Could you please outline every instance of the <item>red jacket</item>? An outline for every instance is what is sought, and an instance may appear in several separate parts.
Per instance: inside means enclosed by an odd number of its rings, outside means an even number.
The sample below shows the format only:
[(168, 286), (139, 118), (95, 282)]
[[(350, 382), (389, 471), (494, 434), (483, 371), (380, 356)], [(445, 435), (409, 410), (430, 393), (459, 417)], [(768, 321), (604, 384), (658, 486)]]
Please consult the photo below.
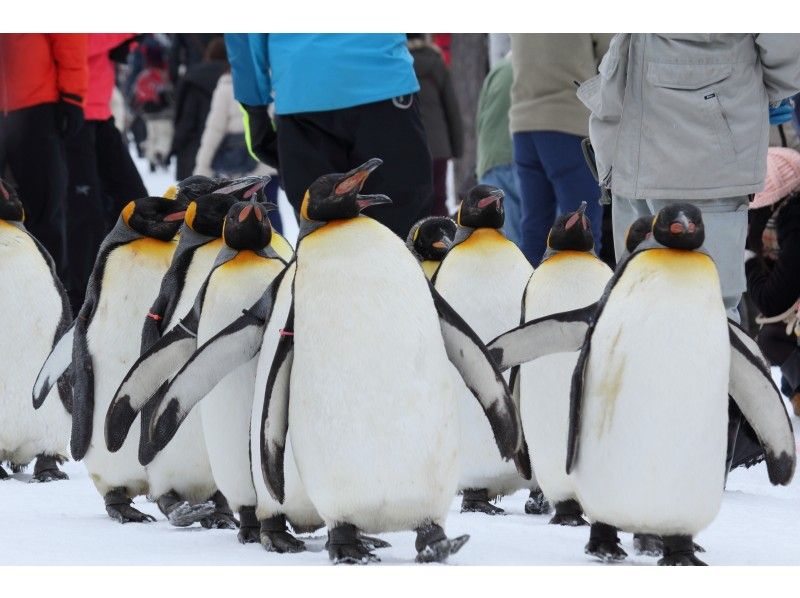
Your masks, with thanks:
[(89, 79), (84, 111), (86, 120), (106, 120), (111, 117), (110, 100), (115, 82), (115, 73), (114, 64), (109, 57), (109, 51), (134, 36), (134, 34), (116, 33), (90, 33), (88, 37), (88, 57)]
[(88, 87), (87, 34), (55, 34), (33, 33), (28, 34), (0, 34), (0, 111), (6, 112), (45, 103), (52, 103), (62, 99), (82, 106)]

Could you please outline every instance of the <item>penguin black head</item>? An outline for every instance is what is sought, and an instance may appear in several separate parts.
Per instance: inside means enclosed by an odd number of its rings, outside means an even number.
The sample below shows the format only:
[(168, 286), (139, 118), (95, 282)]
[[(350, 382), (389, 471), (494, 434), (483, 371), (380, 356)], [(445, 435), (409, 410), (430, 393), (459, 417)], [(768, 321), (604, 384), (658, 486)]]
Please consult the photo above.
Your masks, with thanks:
[(459, 208), (456, 220), (459, 226), (474, 228), (492, 228), (499, 229), (504, 225), (504, 208), (503, 204), (504, 194), (502, 190), (496, 187), (488, 185), (477, 185), (468, 192), (466, 197), (462, 202)]
[(267, 213), (272, 210), (278, 209), (276, 205), (271, 203), (258, 203), (254, 201), (236, 202), (228, 211), (225, 217), (222, 229), (222, 236), (227, 246), (236, 250), (252, 250), (256, 251), (265, 248), (270, 244), (272, 236), (272, 228)]
[(653, 218), (649, 216), (644, 216), (639, 218), (630, 225), (626, 234), (625, 241), (625, 245), (628, 252), (632, 253), (641, 243), (652, 235)]
[(560, 215), (549, 232), (547, 243), (548, 248), (558, 251), (563, 251), (567, 250), (589, 252), (594, 248), (594, 241), (589, 220), (585, 213), (587, 204), (584, 200), (576, 211)]
[(668, 206), (659, 211), (653, 221), (652, 228), (653, 235), (656, 241), (669, 248), (675, 249), (694, 250), (699, 248), (704, 242), (704, 225), (700, 210), (694, 205), (687, 203), (677, 203)]
[(212, 193), (199, 197), (190, 203), (186, 211), (185, 220), (186, 225), (196, 232), (204, 236), (218, 238), (222, 236), (223, 223), (231, 207), (237, 203), (237, 198), (228, 194)]
[(133, 230), (145, 236), (164, 241), (172, 239), (176, 234), (183, 223), (186, 209), (183, 203), (177, 200), (171, 200), (160, 197), (146, 197), (129, 202), (122, 211), (121, 217), (126, 225)]
[(356, 218), (362, 210), (373, 205), (390, 204), (392, 199), (384, 195), (361, 195), (360, 192), (369, 174), (382, 164), (382, 160), (373, 158), (360, 166), (344, 174), (331, 174), (322, 176), (311, 184), (302, 202), (300, 212), (302, 217), (306, 220), (327, 222), (331, 220)]
[(421, 260), (428, 260), (441, 261), (451, 247), (456, 234), (457, 226), (453, 219), (446, 217), (432, 216), (419, 221), (411, 229), (407, 238), (407, 247)]
[(0, 219), (12, 222), (23, 222), (25, 218), (25, 213), (24, 208), (14, 188), (9, 185), (0, 178)]

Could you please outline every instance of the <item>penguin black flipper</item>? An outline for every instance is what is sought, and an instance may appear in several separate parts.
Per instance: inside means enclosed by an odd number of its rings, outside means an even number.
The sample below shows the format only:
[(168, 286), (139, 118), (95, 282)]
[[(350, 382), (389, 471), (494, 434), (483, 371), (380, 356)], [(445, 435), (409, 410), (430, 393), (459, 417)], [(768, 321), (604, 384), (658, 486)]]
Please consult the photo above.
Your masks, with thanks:
[(105, 422), (105, 441), (109, 451), (115, 452), (121, 448), (138, 413), (144, 409), (146, 405), (154, 400), (159, 388), (177, 368), (188, 360), (197, 348), (197, 330), (199, 319), (198, 311), (193, 308), (186, 316), (167, 333), (161, 337), (144, 352), (129, 370), (116, 392), (107, 412)]
[(280, 282), (286, 274), (288, 266), (277, 276), (255, 304), (248, 309), (243, 309), (243, 314), (197, 349), (159, 396), (159, 406), (153, 417), (148, 436), (152, 450), (159, 451), (170, 441), (192, 408), (213, 389), (219, 381), (236, 368), (252, 359), (260, 349), (264, 332), (269, 321)]
[[(60, 337), (46, 359), (36, 379), (32, 392), (33, 405), (36, 410), (41, 406), (55, 383), (60, 379), (65, 376), (72, 362), (72, 356), (75, 326), (74, 321)], [(73, 410), (71, 404), (70, 412)]]
[(744, 416), (753, 428), (765, 452), (769, 479), (773, 485), (788, 485), (793, 476), (796, 463), (796, 448), (792, 425), (780, 392), (773, 380), (767, 362), (755, 341), (737, 324), (729, 320), (729, 333), (731, 344), (731, 354), (729, 392)]
[(293, 359), (294, 301), (293, 300), (277, 346), (266, 385), (260, 430), (261, 464), (262, 474), (267, 488), (272, 497), (282, 505), (285, 497), (284, 460), (286, 438), (288, 430), (288, 415), (290, 392), (290, 378)]
[[(491, 426), (501, 456), (506, 460), (513, 459), (518, 463), (524, 459), (524, 440), (519, 412), (514, 403), (508, 386), (492, 360), (486, 347), (477, 335), (429, 282), (429, 286), (438, 315), (445, 347), (448, 358), (458, 370), (466, 385), (482, 406)], [(524, 468), (519, 466), (521, 476), (525, 473)]]
[(511, 367), (554, 353), (578, 351), (583, 344), (598, 305), (595, 303), (583, 308), (546, 316), (529, 321), (499, 336), (487, 344), (489, 352), (500, 370), (504, 371)]
[(87, 296), (79, 313), (72, 333), (74, 340), (72, 347), (73, 397), (72, 429), (70, 443), (70, 451), (74, 460), (81, 460), (85, 455), (90, 445), (92, 436), (94, 399), (94, 384), (93, 361), (88, 345), (87, 332), (91, 318), (95, 311), (97, 298), (96, 294), (87, 292)]

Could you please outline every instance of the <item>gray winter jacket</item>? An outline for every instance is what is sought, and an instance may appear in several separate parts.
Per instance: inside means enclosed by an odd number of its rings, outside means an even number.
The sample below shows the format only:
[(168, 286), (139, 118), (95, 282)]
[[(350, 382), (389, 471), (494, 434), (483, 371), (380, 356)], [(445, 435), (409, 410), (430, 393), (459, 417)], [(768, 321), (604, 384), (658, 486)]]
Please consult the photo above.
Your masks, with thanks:
[(600, 178), (614, 195), (634, 199), (706, 199), (740, 196), (760, 191), (764, 183), (769, 132), (768, 106), (795, 94), (800, 88), (800, 34), (617, 34), (599, 67), (599, 74), (583, 83), (577, 95), (590, 110), (590, 136), (595, 150)]

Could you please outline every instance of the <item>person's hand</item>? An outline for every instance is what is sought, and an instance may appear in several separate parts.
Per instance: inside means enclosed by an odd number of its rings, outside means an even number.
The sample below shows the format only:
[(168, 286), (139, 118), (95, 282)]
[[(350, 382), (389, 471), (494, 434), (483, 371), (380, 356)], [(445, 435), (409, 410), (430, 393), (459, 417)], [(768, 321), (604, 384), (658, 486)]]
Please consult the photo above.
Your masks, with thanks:
[(793, 109), (789, 99), (786, 99), (776, 105), (770, 104), (769, 109), (769, 124), (772, 126), (783, 124), (790, 121), (792, 117)]
[(267, 106), (250, 106), (241, 104), (245, 129), (245, 137), (248, 150), (253, 158), (274, 168), (279, 169), (279, 164), (277, 146), (277, 133), (267, 110)]
[(84, 121), (84, 112), (80, 104), (63, 98), (56, 104), (55, 108), (57, 123), (57, 128), (63, 139), (71, 139), (79, 132), (83, 125)]

